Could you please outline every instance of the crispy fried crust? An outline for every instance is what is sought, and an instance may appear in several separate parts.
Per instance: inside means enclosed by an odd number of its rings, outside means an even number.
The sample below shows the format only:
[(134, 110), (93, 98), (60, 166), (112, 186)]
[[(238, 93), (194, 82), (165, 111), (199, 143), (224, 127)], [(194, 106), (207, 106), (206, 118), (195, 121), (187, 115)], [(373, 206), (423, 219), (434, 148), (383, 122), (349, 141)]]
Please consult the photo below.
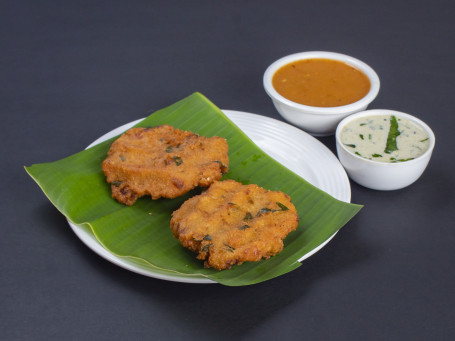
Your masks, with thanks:
[(164, 125), (151, 128), (133, 128), (127, 131), (112, 144), (107, 157), (102, 164), (102, 169), (106, 177), (107, 182), (111, 184), (112, 196), (118, 201), (127, 205), (131, 205), (141, 196), (150, 195), (152, 199), (165, 198), (175, 198), (198, 186), (204, 187), (209, 186), (214, 180), (219, 180), (228, 169), (228, 146), (226, 140), (220, 137), (203, 137), (188, 131), (183, 131), (168, 125)]
[(299, 221), (296, 209), (288, 195), (282, 192), (266, 190), (254, 184), (244, 185), (233, 180), (215, 181), (203, 194), (189, 199), (177, 210), (173, 214), (170, 224), (172, 232), (184, 247), (198, 253), (197, 259), (205, 260), (204, 267), (212, 267), (219, 270), (229, 268), (235, 264), (240, 264), (246, 261), (258, 261), (264, 258), (269, 258), (283, 250), (283, 239), (292, 231), (296, 229)]

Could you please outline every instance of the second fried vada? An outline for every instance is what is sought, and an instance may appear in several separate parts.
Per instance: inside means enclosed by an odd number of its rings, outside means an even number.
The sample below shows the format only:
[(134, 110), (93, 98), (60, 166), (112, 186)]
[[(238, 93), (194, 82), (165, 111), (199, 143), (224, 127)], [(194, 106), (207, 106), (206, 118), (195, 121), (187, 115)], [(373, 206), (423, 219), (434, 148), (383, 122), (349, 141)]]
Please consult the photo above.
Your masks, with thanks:
[(292, 231), (296, 229), (299, 221), (296, 209), (288, 195), (278, 191), (269, 191), (254, 184), (244, 185), (233, 180), (215, 181), (204, 193), (186, 200), (181, 207), (173, 213), (170, 225), (173, 233), (183, 246), (197, 253), (197, 259), (205, 260), (204, 267), (212, 267), (219, 270), (229, 268), (235, 264), (240, 264), (246, 261), (258, 261), (264, 258), (269, 258), (283, 250), (283, 239)]
[(112, 197), (120, 202), (130, 206), (141, 196), (150, 195), (152, 199), (165, 198), (174, 198), (184, 194), (198, 186), (205, 187), (210, 185), (213, 181), (218, 180), (227, 172), (229, 163), (228, 154), (228, 145), (225, 139), (220, 137), (208, 137), (200, 136), (192, 132), (180, 130), (168, 125), (162, 125), (150, 128), (133, 128), (127, 131), (112, 143), (107, 157), (102, 164), (102, 169), (106, 177), (107, 182), (111, 184)]

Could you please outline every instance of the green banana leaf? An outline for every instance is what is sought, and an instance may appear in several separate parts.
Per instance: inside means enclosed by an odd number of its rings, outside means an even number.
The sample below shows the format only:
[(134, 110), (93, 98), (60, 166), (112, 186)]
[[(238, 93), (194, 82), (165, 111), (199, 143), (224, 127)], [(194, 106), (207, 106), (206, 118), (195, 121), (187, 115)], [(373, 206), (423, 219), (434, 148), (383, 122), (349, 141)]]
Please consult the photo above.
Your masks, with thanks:
[(222, 179), (232, 179), (244, 183), (253, 183), (270, 190), (280, 190), (290, 195), (300, 217), (299, 227), (286, 238), (284, 250), (272, 258), (258, 262), (249, 262), (221, 271), (203, 268), (203, 263), (195, 258), (195, 254), (182, 247), (172, 234), (169, 225), (171, 214), (188, 198), (200, 192), (196, 189), (179, 198), (152, 200), (148, 197), (141, 198), (131, 207), (120, 204), (111, 198), (110, 187), (106, 182), (100, 166), (115, 137), (56, 162), (36, 164), (24, 168), (41, 188), (52, 204), (74, 224), (83, 225), (91, 231), (101, 245), (113, 254), (154, 270), (161, 274), (179, 274), (184, 277), (207, 278), (225, 285), (238, 286), (262, 282), (286, 273), (300, 266), (299, 259), (326, 241), (343, 226), (360, 210), (361, 206), (340, 201), (315, 187), (271, 158), (260, 149), (231, 121), (212, 103), (201, 94), (195, 93), (174, 104), (152, 114), (135, 125), (144, 127), (166, 124), (206, 136), (220, 136), (227, 139), (229, 147), (230, 170)]

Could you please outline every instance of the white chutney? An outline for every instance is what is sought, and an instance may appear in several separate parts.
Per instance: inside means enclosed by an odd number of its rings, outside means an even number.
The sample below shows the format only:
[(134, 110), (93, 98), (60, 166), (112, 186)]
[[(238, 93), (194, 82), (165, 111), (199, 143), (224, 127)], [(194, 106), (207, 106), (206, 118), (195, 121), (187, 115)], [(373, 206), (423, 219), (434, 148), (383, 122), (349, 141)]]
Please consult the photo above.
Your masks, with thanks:
[(341, 131), (340, 138), (341, 142), (351, 152), (366, 159), (381, 162), (401, 162), (411, 160), (416, 158), (423, 154), (429, 147), (430, 143), (428, 134), (419, 124), (404, 118), (391, 115), (380, 115), (376, 116), (362, 117), (349, 122)]

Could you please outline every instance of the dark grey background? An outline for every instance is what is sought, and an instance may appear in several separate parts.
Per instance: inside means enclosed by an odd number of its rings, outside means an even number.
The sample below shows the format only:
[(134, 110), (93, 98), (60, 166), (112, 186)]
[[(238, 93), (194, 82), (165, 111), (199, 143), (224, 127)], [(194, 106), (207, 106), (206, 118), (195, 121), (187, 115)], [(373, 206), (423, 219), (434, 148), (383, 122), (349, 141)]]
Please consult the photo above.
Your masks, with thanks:
[[(454, 128), (455, 124), (454, 85), (454, 1), (370, 1), (291, 1), (269, 1), (1, 1), (0, 6), (0, 93), (2, 164), (0, 168), (1, 189), (0, 280), (0, 340), (174, 340), (179, 339), (204, 340), (455, 340), (455, 299)], [(376, 70), (382, 82), (379, 95), (369, 108), (386, 108), (412, 113), (433, 127), (437, 143), (431, 162), (421, 179), (406, 189), (389, 192), (372, 191), (352, 183), (352, 201), (366, 206), (323, 250), (305, 261), (300, 268), (284, 276), (258, 285), (234, 288), (217, 285), (182, 284), (144, 277), (114, 266), (86, 248), (72, 232), (63, 216), (52, 206), (22, 166), (60, 159), (80, 150), (107, 131), (170, 104), (194, 92), (200, 91), (221, 108), (248, 111), (281, 120), (262, 88), (262, 75), (268, 64), (287, 54), (311, 50), (325, 50), (349, 54), (366, 62)], [(333, 136), (319, 139), (334, 152)]]

